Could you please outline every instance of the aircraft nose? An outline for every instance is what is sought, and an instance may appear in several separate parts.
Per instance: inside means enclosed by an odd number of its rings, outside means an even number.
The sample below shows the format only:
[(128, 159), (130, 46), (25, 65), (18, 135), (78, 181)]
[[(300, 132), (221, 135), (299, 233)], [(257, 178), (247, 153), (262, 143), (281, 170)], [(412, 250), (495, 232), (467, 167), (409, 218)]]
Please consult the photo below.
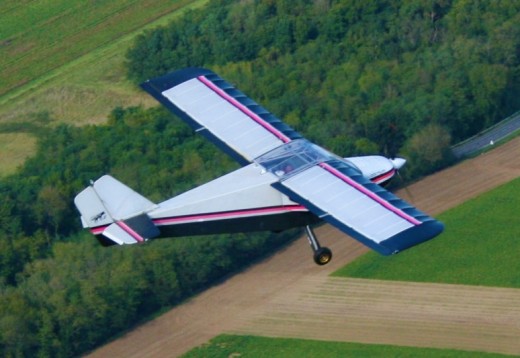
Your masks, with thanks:
[(392, 159), (390, 159), (395, 169), (398, 170), (402, 168), (406, 162), (406, 160), (402, 158), (397, 158), (399, 157)]

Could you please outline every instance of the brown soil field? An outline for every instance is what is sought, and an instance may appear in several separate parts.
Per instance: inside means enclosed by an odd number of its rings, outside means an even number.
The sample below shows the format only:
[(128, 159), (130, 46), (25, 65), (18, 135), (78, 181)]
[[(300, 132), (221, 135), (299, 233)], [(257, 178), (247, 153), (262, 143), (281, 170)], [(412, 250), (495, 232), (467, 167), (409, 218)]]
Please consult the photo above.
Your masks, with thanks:
[[(259, 263), (235, 275), (164, 314), (91, 353), (90, 357), (174, 357), (206, 342), (218, 334), (229, 333), (387, 344), (410, 346), (447, 348), (515, 354), (520, 354), (520, 290), (488, 287), (384, 281), (328, 277), (330, 273), (369, 250), (328, 225), (323, 225), (315, 231), (322, 244), (333, 249), (334, 258), (330, 264), (320, 267), (314, 264), (306, 239), (302, 238)], [(520, 137), (500, 147), (419, 181), (397, 194), (425, 212), (434, 215), (520, 176)]]

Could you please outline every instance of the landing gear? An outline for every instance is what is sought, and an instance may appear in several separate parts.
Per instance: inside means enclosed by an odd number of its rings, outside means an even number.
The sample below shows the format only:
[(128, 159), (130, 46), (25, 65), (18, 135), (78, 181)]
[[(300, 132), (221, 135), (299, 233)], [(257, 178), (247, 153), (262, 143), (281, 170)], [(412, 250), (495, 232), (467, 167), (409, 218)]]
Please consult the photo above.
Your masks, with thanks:
[(316, 264), (320, 265), (324, 265), (330, 262), (332, 258), (332, 253), (330, 249), (326, 247), (321, 247), (311, 227), (308, 224), (305, 229), (309, 243), (313, 251), (313, 257)]
[(326, 247), (323, 247), (314, 253), (314, 260), (316, 264), (320, 265), (324, 265), (328, 263), (332, 258), (332, 253), (330, 249)]

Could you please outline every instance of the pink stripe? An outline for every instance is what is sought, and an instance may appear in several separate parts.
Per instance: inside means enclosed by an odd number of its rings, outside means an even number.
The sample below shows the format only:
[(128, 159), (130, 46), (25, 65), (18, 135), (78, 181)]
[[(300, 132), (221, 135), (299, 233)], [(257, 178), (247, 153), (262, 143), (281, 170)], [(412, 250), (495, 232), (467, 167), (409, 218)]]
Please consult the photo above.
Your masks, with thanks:
[(387, 180), (392, 177), (395, 173), (395, 169), (393, 169), (386, 173), (371, 179), (371, 181), (372, 181), (378, 184)]
[(157, 219), (153, 220), (154, 224), (159, 225), (163, 225), (180, 223), (185, 222), (201, 221), (210, 220), (227, 219), (235, 217), (241, 217), (257, 215), (262, 214), (273, 214), (286, 212), (301, 211), (308, 211), (304, 206), (300, 205), (290, 205), (292, 206), (287, 206), (272, 208), (268, 208), (249, 210), (235, 211), (231, 212), (203, 214), (197, 215), (168, 218), (161, 219)]
[(92, 234), (97, 235), (102, 234), (102, 232), (109, 226), (103, 226), (101, 227), (91, 228), (90, 231)]
[(344, 181), (356, 189), (369, 197), (397, 215), (415, 225), (420, 225), (421, 222), (397, 208), (371, 191), (367, 189), (349, 177), (345, 175), (331, 166), (325, 163), (320, 163), (319, 166), (323, 168)]
[(285, 143), (291, 142), (291, 139), (286, 136), (256, 114), (243, 105), (235, 99), (227, 94), (226, 92), (219, 88), (212, 82), (204, 76), (199, 76), (198, 79), (224, 99), (236, 107), (256, 122), (262, 126), (274, 135), (279, 139)]
[(118, 227), (119, 226), (129, 234), (135, 239), (139, 242), (144, 242), (144, 238), (141, 236), (125, 223), (122, 221), (117, 222)]

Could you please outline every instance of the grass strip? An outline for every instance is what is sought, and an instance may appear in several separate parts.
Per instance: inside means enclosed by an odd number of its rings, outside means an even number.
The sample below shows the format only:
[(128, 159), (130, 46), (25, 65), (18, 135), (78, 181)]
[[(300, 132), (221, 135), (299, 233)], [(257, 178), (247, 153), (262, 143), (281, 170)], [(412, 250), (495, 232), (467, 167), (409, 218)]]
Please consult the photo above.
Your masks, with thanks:
[(220, 335), (203, 345), (194, 349), (182, 356), (183, 358), (200, 357), (279, 357), (288, 358), (293, 357), (297, 358), (304, 357), (444, 357), (448, 358), (481, 357), (505, 357), (500, 354), (462, 351), (458, 350), (410, 347), (342, 342), (333, 342), (280, 338), (273, 338), (250, 336)]

